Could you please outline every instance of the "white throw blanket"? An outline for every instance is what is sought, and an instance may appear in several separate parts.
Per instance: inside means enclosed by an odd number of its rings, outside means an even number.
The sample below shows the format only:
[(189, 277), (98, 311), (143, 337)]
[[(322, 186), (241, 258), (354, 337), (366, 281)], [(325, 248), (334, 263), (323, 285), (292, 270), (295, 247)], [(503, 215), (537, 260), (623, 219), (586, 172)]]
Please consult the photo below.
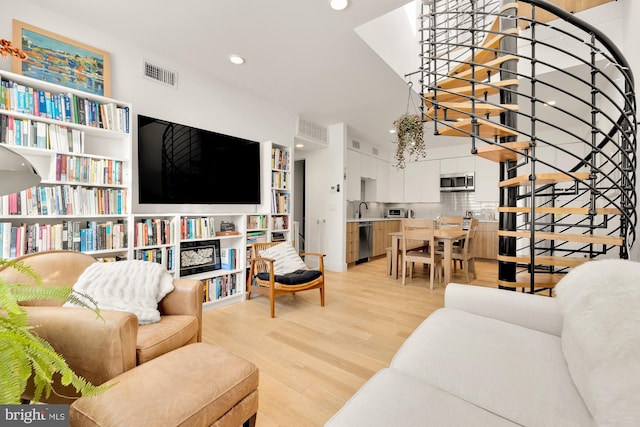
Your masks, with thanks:
[[(73, 286), (74, 290), (90, 296), (97, 302), (100, 309), (125, 311), (134, 313), (137, 317), (140, 325), (158, 322), (161, 318), (157, 306), (158, 302), (174, 289), (172, 276), (160, 265), (155, 263), (135, 260), (103, 263), (99, 262), (93, 264), (84, 271)], [(69, 307), (74, 305), (68, 302), (63, 305)]]

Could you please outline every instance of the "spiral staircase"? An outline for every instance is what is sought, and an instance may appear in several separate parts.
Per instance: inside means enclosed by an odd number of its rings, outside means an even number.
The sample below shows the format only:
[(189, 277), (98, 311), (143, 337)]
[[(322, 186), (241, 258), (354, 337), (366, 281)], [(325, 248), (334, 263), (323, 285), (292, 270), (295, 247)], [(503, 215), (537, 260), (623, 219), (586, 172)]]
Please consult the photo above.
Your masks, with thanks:
[[(571, 268), (599, 257), (627, 258), (636, 239), (637, 213), (636, 209), (637, 127), (634, 81), (628, 63), (613, 43), (602, 33), (564, 9), (543, 0), (422, 0), (420, 5), (422, 118), (424, 122), (432, 123), (435, 135), (469, 138), (471, 153), (495, 161), (500, 171), (498, 286), (532, 293), (551, 289)], [(563, 6), (584, 2), (563, 1)]]

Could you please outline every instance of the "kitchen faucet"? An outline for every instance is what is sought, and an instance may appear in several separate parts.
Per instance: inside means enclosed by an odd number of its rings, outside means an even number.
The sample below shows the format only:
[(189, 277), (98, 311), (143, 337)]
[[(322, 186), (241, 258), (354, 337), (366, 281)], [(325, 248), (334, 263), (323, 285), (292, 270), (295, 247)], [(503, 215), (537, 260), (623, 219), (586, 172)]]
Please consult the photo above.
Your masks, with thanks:
[(364, 203), (365, 208), (368, 210), (368, 206), (366, 202), (363, 201), (362, 203), (361, 201), (358, 207), (358, 218), (361, 218), (362, 216), (361, 207)]

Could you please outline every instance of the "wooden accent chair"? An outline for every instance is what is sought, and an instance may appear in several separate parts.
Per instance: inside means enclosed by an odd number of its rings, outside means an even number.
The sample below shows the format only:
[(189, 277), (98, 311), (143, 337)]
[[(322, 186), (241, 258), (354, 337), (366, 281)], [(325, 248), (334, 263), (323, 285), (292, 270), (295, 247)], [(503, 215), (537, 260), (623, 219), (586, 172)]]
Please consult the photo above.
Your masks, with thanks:
[[(460, 246), (454, 246), (452, 252), (452, 260), (454, 263), (454, 267), (456, 261), (460, 262), (465, 272), (466, 283), (469, 283), (469, 272), (473, 272), (473, 279), (477, 278), (475, 267), (474, 246), (475, 238), (479, 224), (479, 220), (475, 218), (470, 221), (470, 222), (465, 239)], [(437, 253), (442, 254), (442, 251), (438, 250)]]
[(448, 227), (453, 227), (458, 228), (462, 230), (463, 226), (464, 218), (461, 216), (441, 216), (440, 219), (439, 223), (441, 228)]
[(312, 269), (307, 266), (291, 273), (283, 274), (277, 274), (276, 267), (282, 260), (260, 256), (260, 253), (284, 242), (253, 242), (251, 246), (251, 255), (249, 275), (247, 279), (247, 299), (251, 298), (251, 293), (255, 292), (269, 296), (271, 317), (275, 318), (275, 298), (280, 295), (291, 294), (301, 291), (319, 289), (321, 306), (324, 306), (324, 261), (325, 254), (317, 253), (300, 253), (299, 257), (309, 256), (318, 257), (318, 269)]
[(408, 266), (408, 276), (413, 277), (413, 264), (416, 262), (424, 264), (429, 266), (430, 274), (430, 289), (434, 289), (434, 278), (436, 271), (438, 274), (438, 280), (441, 280), (440, 268), (442, 260), (442, 255), (436, 253), (435, 240), (434, 234), (435, 228), (435, 221), (431, 219), (425, 220), (403, 221), (402, 252), (402, 284), (405, 286)]

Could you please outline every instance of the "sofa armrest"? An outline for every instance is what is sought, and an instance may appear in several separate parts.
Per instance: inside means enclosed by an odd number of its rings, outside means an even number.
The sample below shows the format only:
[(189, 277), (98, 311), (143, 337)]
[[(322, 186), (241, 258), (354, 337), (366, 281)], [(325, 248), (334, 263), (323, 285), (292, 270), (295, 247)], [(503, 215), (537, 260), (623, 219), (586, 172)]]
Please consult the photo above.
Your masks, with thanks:
[(200, 280), (186, 279), (173, 279), (174, 290), (165, 296), (158, 305), (161, 315), (191, 315), (197, 317), (198, 321), (198, 342), (201, 342), (202, 336), (202, 316), (203, 292), (203, 284)]
[[(57, 352), (63, 356), (73, 371), (95, 385), (99, 385), (136, 366), (136, 344), (138, 329), (138, 319), (133, 313), (121, 311), (100, 310), (101, 319), (91, 310), (84, 308), (33, 306), (35, 307), (24, 307), (27, 313), (29, 325), (34, 326), (34, 333), (48, 341)], [(71, 387), (65, 388), (57, 380), (53, 388), (59, 393), (62, 389), (64, 395), (73, 395), (76, 391)], [(69, 403), (70, 401), (52, 393), (50, 403)]]
[(448, 283), (445, 292), (445, 307), (457, 309), (482, 316), (499, 320), (551, 334), (560, 336), (562, 328), (562, 318), (554, 298), (506, 290), (453, 283)]

